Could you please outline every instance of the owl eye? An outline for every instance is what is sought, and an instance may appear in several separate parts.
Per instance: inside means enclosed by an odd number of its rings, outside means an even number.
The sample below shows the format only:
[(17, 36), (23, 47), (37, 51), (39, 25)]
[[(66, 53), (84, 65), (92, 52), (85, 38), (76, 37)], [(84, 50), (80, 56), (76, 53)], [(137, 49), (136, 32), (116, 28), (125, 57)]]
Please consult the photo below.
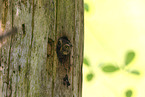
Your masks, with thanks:
[(64, 47), (67, 49), (69, 49), (69, 46), (67, 45)]
[(58, 43), (59, 46), (63, 45), (62, 44), (62, 40), (59, 40)]

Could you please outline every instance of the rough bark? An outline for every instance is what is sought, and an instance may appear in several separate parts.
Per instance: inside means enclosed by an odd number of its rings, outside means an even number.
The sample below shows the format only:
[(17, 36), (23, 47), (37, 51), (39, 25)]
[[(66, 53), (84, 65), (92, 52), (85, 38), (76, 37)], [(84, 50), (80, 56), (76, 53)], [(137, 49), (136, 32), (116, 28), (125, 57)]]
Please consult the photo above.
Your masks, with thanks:
[[(9, 38), (7, 44), (2, 47), (0, 53), (1, 66), (3, 67), (2, 92), (2, 97), (82, 97), (82, 71), (83, 55), (84, 33), (84, 24), (83, 26), (84, 21), (83, 14), (84, 16), (83, 10), (84, 12), (83, 5), (83, 0), (2, 0), (2, 10), (0, 10), (1, 14), (2, 22), (2, 28), (6, 31), (10, 30), (13, 27), (17, 27), (18, 32), (14, 37), (14, 35)], [(59, 38), (64, 36), (67, 37), (70, 41), (73, 46), (70, 54), (66, 60), (62, 64), (58, 59), (57, 55), (56, 50), (57, 43)], [(71, 86), (67, 86), (66, 82), (64, 82), (64, 79), (67, 74), (70, 85)]]

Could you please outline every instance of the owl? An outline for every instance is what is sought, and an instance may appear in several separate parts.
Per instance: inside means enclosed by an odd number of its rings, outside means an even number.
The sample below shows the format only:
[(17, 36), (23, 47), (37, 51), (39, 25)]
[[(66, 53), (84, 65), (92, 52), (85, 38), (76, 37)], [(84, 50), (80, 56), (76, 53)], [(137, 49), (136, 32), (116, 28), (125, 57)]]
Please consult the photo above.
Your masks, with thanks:
[(57, 54), (59, 59), (63, 59), (70, 54), (72, 47), (72, 45), (69, 40), (65, 37), (62, 37), (58, 39), (57, 48)]

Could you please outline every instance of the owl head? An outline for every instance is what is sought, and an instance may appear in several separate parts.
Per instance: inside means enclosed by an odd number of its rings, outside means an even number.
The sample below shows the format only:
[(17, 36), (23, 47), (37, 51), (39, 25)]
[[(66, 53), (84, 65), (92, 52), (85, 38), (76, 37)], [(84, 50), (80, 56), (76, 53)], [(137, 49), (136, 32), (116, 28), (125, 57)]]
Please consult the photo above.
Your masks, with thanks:
[(58, 46), (57, 46), (60, 54), (63, 56), (69, 55), (71, 51), (72, 47), (72, 45), (68, 39), (66, 38), (60, 38), (58, 41)]

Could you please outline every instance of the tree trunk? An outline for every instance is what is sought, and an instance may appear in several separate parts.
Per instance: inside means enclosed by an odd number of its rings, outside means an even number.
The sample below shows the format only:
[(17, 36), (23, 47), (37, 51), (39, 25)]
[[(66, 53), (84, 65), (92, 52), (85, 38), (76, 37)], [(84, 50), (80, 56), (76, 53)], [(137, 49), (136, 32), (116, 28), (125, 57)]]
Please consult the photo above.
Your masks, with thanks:
[[(2, 4), (2, 8), (0, 11), (0, 15), (2, 23), (1, 31), (3, 28), (4, 32), (10, 31), (13, 27), (17, 28), (18, 33), (14, 35), (7, 39), (8, 42), (1, 48), (0, 53), (0, 63), (3, 68), (2, 87), (2, 97), (82, 97), (82, 72), (83, 56), (84, 34), (83, 5), (83, 0), (3, 0), (1, 6)], [(57, 53), (61, 51), (57, 49), (59, 38), (64, 38), (72, 44), (69, 55), (59, 57), (61, 56)]]

